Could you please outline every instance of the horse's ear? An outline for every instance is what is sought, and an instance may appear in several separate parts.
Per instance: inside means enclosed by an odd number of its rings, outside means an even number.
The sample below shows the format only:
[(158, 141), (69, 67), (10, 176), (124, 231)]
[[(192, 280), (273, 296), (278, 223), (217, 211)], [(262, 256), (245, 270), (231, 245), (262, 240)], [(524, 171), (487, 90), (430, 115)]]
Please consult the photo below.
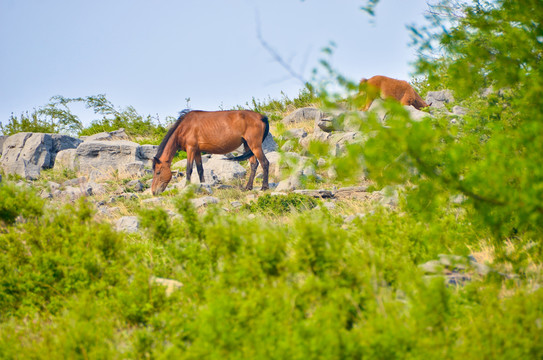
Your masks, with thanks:
[(153, 159), (156, 164), (160, 164), (162, 162), (155, 156)]

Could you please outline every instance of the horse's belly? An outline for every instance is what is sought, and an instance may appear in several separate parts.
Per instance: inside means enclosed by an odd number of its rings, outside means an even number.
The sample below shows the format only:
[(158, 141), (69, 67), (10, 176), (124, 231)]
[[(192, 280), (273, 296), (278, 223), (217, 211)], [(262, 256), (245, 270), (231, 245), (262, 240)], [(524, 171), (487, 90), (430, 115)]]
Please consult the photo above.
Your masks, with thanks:
[(216, 154), (225, 154), (233, 151), (240, 147), (242, 144), (241, 138), (237, 139), (231, 139), (228, 141), (211, 141), (209, 140), (200, 142), (199, 145), (200, 150), (204, 152)]

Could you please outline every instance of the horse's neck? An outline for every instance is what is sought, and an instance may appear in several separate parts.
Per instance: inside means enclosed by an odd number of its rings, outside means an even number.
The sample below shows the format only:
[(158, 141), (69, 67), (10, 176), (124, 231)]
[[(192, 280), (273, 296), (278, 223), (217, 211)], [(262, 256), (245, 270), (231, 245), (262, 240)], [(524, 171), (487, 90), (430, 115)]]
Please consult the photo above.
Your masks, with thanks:
[(169, 142), (167, 144), (164, 149), (164, 151), (161, 157), (161, 160), (169, 162), (172, 160), (180, 146), (177, 139), (177, 135), (175, 132), (171, 137)]

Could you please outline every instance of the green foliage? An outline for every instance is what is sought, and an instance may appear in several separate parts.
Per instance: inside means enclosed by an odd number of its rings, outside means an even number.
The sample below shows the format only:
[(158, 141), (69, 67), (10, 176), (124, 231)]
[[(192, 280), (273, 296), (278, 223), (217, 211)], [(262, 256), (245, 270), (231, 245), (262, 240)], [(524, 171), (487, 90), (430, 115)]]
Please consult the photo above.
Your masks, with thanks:
[[(84, 290), (93, 292), (96, 296), (106, 293), (114, 285), (118, 284), (122, 277), (121, 269), (125, 261), (120, 249), (121, 237), (108, 226), (94, 223), (90, 206), (82, 201), (75, 208), (69, 207), (46, 217), (32, 218), (27, 214), (36, 215), (38, 211), (33, 206), (39, 201), (29, 192), (27, 202), (19, 204), (20, 214), (27, 220), (17, 229), (12, 226), (5, 232), (0, 233), (0, 294), (0, 319), (38, 310), (54, 313), (62, 309), (65, 298)], [(21, 195), (13, 192), (4, 192), (3, 203), (12, 204), (21, 199)]]
[[(420, 72), (428, 75), (428, 79), (417, 86), (424, 90), (430, 86), (449, 87), (468, 110), (467, 116), (452, 122), (449, 116), (434, 112), (434, 117), (414, 122), (404, 108), (391, 102), (384, 102), (388, 113), (385, 127), (371, 115), (367, 121), (360, 121), (363, 132), (370, 135), (362, 146), (354, 147), (337, 160), (338, 177), (345, 179), (356, 179), (360, 173), (352, 170), (364, 168), (367, 175), (381, 186), (388, 184), (407, 184), (407, 207), (414, 216), (420, 216), (428, 221), (442, 212), (438, 209), (447, 208), (448, 200), (460, 194), (466, 197), (463, 207), (472, 214), (473, 220), (491, 230), (498, 241), (520, 233), (538, 237), (543, 232), (543, 163), (540, 155), (543, 151), (543, 103), (540, 96), (543, 76), (539, 60), (542, 50), (540, 20), (543, 16), (542, 9), (537, 1), (527, 0), (514, 2), (505, 0), (468, 3), (440, 1), (429, 15), (430, 27), (413, 28), (414, 43), (423, 55), (417, 65)], [(349, 94), (356, 90), (356, 83), (348, 81), (323, 61), (324, 68)], [(338, 95), (322, 91), (323, 103), (333, 107), (337, 103)], [(435, 51), (441, 51), (440, 59), (435, 59)], [(487, 87), (492, 87), (493, 91), (482, 94)]]
[[(167, 124), (162, 125), (158, 119), (150, 116), (144, 117), (137, 113), (134, 107), (130, 106), (123, 109), (116, 108), (103, 94), (77, 98), (68, 98), (58, 95), (51, 98), (49, 103), (35, 110), (30, 115), (27, 111), (19, 117), (12, 115), (5, 126), (0, 123), (0, 132), (6, 135), (12, 135), (18, 132), (66, 133), (81, 136), (86, 136), (101, 132), (109, 132), (123, 128), (130, 137), (136, 138), (142, 143), (159, 143), (167, 131)], [(82, 103), (96, 114), (101, 115), (101, 119), (93, 121), (88, 127), (84, 128), (78, 116), (73, 113), (69, 106), (74, 103)], [(172, 122), (172, 118), (166, 122)]]
[(30, 115), (28, 112), (22, 114), (18, 117), (12, 114), (9, 119), (5, 126), (0, 122), (0, 131), (3, 135), (10, 136), (16, 133), (21, 132), (31, 132), (52, 133), (56, 133), (59, 131), (57, 127), (54, 123), (49, 123), (45, 121), (41, 116), (40, 118), (38, 111), (34, 110)]
[[(249, 103), (245, 104), (252, 110), (269, 116), (270, 120), (278, 120), (282, 119), (289, 109), (293, 109), (310, 106), (313, 106), (321, 102), (314, 89), (308, 82), (296, 98), (290, 99), (282, 92), (282, 99), (279, 100), (270, 98), (264, 101), (261, 101), (253, 98), (250, 105)], [(242, 109), (242, 107), (238, 105), (237, 109)]]
[(10, 225), (14, 223), (19, 215), (25, 218), (32, 218), (42, 215), (42, 209), (44, 205), (44, 201), (37, 198), (32, 190), (27, 189), (11, 184), (4, 184), (0, 183), (0, 225)]
[(144, 117), (138, 114), (134, 107), (130, 106), (123, 109), (118, 109), (102, 94), (94, 96), (89, 96), (84, 98), (66, 99), (69, 102), (83, 102), (87, 108), (92, 109), (95, 114), (103, 115), (102, 119), (93, 121), (90, 126), (80, 131), (80, 136), (103, 132), (110, 132), (124, 127), (127, 134), (132, 137), (145, 136), (152, 143), (156, 143), (160, 142), (167, 131), (167, 127), (161, 124), (158, 120), (150, 116)]
[(293, 210), (299, 211), (312, 209), (317, 206), (318, 203), (316, 199), (306, 195), (292, 193), (287, 195), (274, 195), (266, 194), (261, 196), (255, 201), (250, 201), (252, 202), (244, 207), (252, 212), (266, 212), (279, 215), (291, 212)]
[[(0, 358), (225, 358), (482, 359), (543, 358), (542, 324), (543, 312), (541, 223), (542, 179), (542, 105), (536, 94), (542, 82), (539, 62), (540, 8), (535, 1), (477, 2), (459, 17), (449, 18), (444, 31), (431, 29), (425, 47), (441, 42), (446, 51), (436, 64), (426, 59), (430, 73), (424, 88), (438, 80), (451, 85), (470, 112), (454, 123), (445, 115), (414, 122), (404, 108), (392, 102), (384, 102), (389, 114), (384, 127), (372, 114), (359, 125), (366, 136), (363, 143), (351, 145), (341, 157), (326, 160), (335, 167), (340, 180), (359, 179), (363, 173), (375, 181), (377, 188), (396, 183), (402, 195), (397, 209), (376, 208), (348, 224), (338, 213), (314, 209), (318, 201), (301, 195), (275, 196), (265, 194), (247, 206), (246, 211), (226, 213), (217, 208), (194, 209), (191, 191), (176, 194), (176, 209), (181, 216), (171, 216), (162, 209), (142, 209), (140, 215), (143, 233), (130, 235), (114, 232), (109, 224), (94, 221), (92, 206), (84, 201), (61, 209), (48, 206), (28, 189), (0, 183)], [(473, 281), (459, 287), (446, 285), (442, 276), (426, 277), (418, 265), (444, 254), (467, 255), (484, 247), (494, 245), (494, 267), (510, 275), (492, 272), (483, 277), (467, 270)], [(269, 217), (246, 218), (247, 211), (273, 216), (290, 214), (285, 221), (269, 221)], [(324, 158), (330, 149), (314, 142), (308, 152)], [(183, 285), (171, 290), (157, 283), (157, 277), (175, 280)], [(487, 97), (478, 96), (479, 86), (494, 84), (497, 89)], [(337, 107), (336, 94), (323, 92), (323, 103)], [(504, 66), (509, 62), (520, 66), (499, 72), (494, 62)], [(355, 91), (357, 84), (338, 78), (348, 91)], [(513, 36), (523, 41), (515, 50)]]
[[(470, 214), (443, 212), (434, 219), (432, 227), (408, 213), (382, 210), (368, 215), (345, 228), (341, 217), (314, 210), (293, 215), (288, 223), (244, 219), (235, 214), (221, 214), (214, 208), (200, 215), (191, 204), (192, 192), (180, 194), (177, 207), (182, 217), (171, 218), (161, 209), (141, 211), (141, 223), (148, 231), (141, 235), (123, 235), (92, 219), (92, 210), (85, 201), (61, 210), (45, 208), (42, 217), (29, 217), (18, 225), (8, 224), (0, 234), (0, 357), (121, 358), (385, 358), (539, 358), (543, 353), (540, 325), (543, 291), (530, 289), (535, 278), (523, 274), (512, 283), (503, 282), (500, 276), (474, 281), (463, 288), (446, 287), (442, 278), (424, 281), (416, 265), (444, 252), (466, 253), (466, 245), (475, 246), (481, 233), (472, 223)], [(272, 208), (284, 212), (309, 198), (284, 197)], [(167, 296), (165, 288), (154, 281), (156, 276), (177, 280), (183, 284)], [(260, 206), (275, 202), (267, 196)], [(17, 198), (17, 194), (6, 193), (2, 198)]]

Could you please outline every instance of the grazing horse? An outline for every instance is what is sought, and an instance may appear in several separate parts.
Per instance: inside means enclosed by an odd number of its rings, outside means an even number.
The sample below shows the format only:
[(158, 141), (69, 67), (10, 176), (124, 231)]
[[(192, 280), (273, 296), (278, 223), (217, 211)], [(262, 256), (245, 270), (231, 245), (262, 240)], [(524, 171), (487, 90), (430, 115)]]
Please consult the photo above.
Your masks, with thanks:
[(429, 106), (411, 86), (408, 82), (391, 78), (384, 76), (374, 76), (369, 79), (362, 79), (360, 83), (360, 91), (365, 93), (366, 99), (363, 111), (367, 111), (374, 100), (379, 97), (384, 98), (392, 98), (398, 101), (403, 105), (411, 105), (420, 110), (422, 108)]
[(267, 117), (255, 112), (247, 110), (223, 111), (197, 111), (183, 110), (178, 119), (169, 130), (159, 147), (156, 155), (153, 159), (153, 178), (151, 187), (152, 193), (156, 195), (163, 192), (172, 177), (171, 168), (171, 162), (177, 151), (181, 149), (187, 153), (187, 167), (186, 174), (187, 182), (190, 182), (194, 160), (201, 183), (205, 182), (201, 155), (202, 151), (215, 154), (225, 154), (233, 151), (243, 144), (245, 153), (241, 155), (227, 160), (241, 161), (248, 159), (251, 165), (251, 173), (245, 189), (252, 190), (255, 175), (259, 162), (262, 164), (263, 172), (262, 190), (269, 189), (268, 176), (269, 162), (265, 156), (262, 147), (262, 143), (270, 131)]

